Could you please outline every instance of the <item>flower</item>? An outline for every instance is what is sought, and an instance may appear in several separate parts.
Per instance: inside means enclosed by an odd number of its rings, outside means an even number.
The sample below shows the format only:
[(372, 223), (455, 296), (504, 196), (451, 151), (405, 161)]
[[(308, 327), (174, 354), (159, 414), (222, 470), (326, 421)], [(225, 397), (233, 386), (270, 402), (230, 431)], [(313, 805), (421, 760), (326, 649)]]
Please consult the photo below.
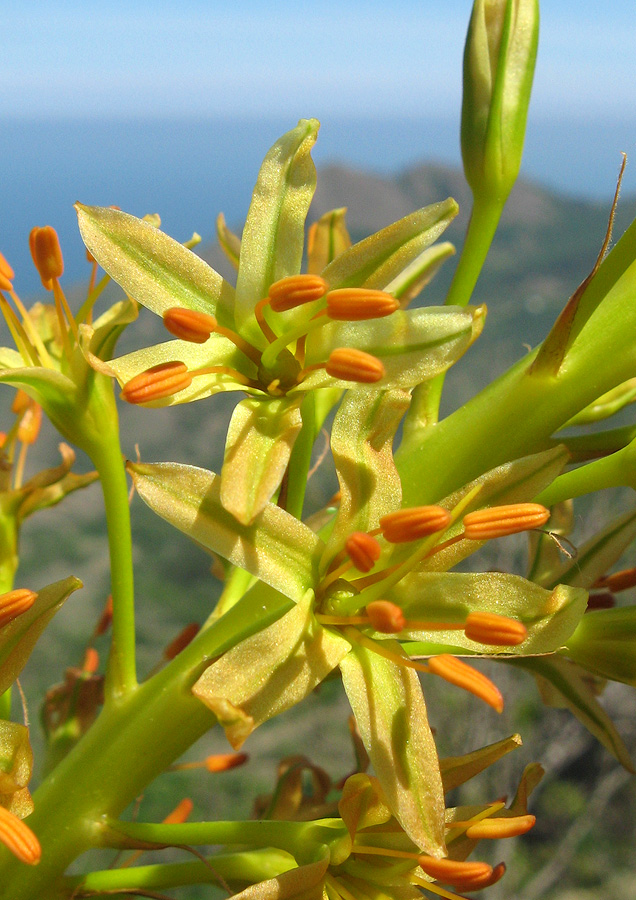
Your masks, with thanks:
[(177, 339), (129, 354), (99, 369), (119, 379), (125, 400), (152, 405), (169, 405), (203, 398), (222, 391), (243, 391), (250, 396), (237, 405), (228, 431), (222, 475), (222, 503), (242, 524), (250, 524), (278, 490), (301, 430), (313, 441), (324, 418), (344, 387), (399, 387), (409, 389), (445, 370), (463, 353), (482, 329), (484, 310), (422, 309), (408, 312), (397, 308), (449, 252), (447, 244), (433, 254), (431, 246), (458, 212), (451, 199), (420, 210), (351, 247), (339, 210), (317, 222), (310, 236), (310, 274), (301, 276), (305, 220), (315, 185), (315, 172), (310, 153), (319, 129), (316, 120), (303, 120), (274, 144), (262, 164), (241, 242), (220, 221), (220, 241), (238, 268), (236, 290), (203, 261), (147, 223), (116, 210), (77, 206), (81, 234), (91, 254), (131, 297), (161, 316)]

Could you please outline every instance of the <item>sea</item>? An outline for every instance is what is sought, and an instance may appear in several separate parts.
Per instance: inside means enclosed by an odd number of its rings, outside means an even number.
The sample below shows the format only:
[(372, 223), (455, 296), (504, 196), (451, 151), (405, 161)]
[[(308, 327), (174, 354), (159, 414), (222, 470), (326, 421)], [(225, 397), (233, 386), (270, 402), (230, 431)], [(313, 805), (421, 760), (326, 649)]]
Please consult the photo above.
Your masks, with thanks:
[[(246, 214), (260, 162), (275, 139), (295, 125), (298, 115), (286, 119), (133, 119), (123, 120), (71, 119), (52, 120), (6, 119), (0, 123), (0, 250), (16, 271), (15, 288), (26, 298), (38, 292), (39, 280), (28, 254), (28, 234), (33, 226), (53, 225), (60, 235), (65, 259), (65, 282), (69, 284), (85, 279), (88, 267), (77, 229), (73, 204), (115, 205), (133, 214), (160, 213), (163, 229), (181, 242), (197, 232), (206, 240), (213, 240), (216, 215), (222, 211), (230, 225), (240, 229)], [(636, 122), (569, 119), (534, 120), (530, 117), (522, 171), (524, 176), (562, 193), (583, 198), (611, 200), (622, 151), (633, 154), (636, 165)], [(415, 119), (324, 117), (314, 156), (318, 168), (334, 162), (387, 177), (426, 161), (460, 166), (459, 124), (455, 116)], [(636, 173), (628, 170), (623, 193), (636, 193)]]

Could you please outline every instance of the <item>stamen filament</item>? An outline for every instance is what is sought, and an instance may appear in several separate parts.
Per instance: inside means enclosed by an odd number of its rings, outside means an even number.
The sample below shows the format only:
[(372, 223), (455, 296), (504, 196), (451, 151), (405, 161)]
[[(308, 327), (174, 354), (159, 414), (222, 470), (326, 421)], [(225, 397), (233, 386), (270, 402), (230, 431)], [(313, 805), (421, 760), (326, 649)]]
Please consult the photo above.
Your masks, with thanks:
[(57, 284), (57, 280), (53, 280), (53, 290), (55, 306), (63, 349), (64, 355), (69, 361), (72, 354), (72, 350), (69, 338), (67, 325), (64, 313), (64, 309), (61, 300), (59, 288), (56, 291)]
[(9, 293), (22, 319), (23, 328), (40, 357), (39, 362), (46, 367), (52, 368), (53, 364), (49, 354), (37, 330), (34, 326), (28, 313), (21, 300), (14, 289), (9, 292)]
[(265, 297), (256, 304), (254, 311), (256, 320), (260, 328), (268, 343), (272, 343), (277, 340), (277, 336), (267, 322), (264, 316), (264, 308), (270, 304), (269, 297)]
[(414, 660), (407, 656), (402, 656), (382, 646), (382, 642), (374, 640), (363, 635), (354, 628), (345, 627), (344, 632), (346, 638), (363, 646), (370, 651), (374, 652), (399, 666), (410, 668), (425, 673), (432, 672), (428, 665)]
[(218, 324), (214, 327), (214, 333), (220, 334), (229, 340), (248, 358), (257, 366), (260, 366), (262, 360), (261, 353), (241, 336), (235, 332)]
[(235, 381), (240, 384), (254, 388), (261, 389), (260, 384), (232, 368), (227, 366), (211, 366), (198, 369), (191, 370), (189, 374), (193, 377), (211, 374), (227, 374)]
[[(89, 286), (89, 291), (85, 301), (79, 309), (76, 319), (79, 322), (90, 322), (93, 308), (96, 301), (107, 286), (111, 280), (109, 275), (105, 274), (96, 285)], [(95, 266), (95, 271), (98, 269)]]
[(67, 300), (57, 278), (53, 278), (53, 291), (56, 302), (58, 296), (66, 317), (74, 336), (76, 344), (78, 342), (78, 328), (77, 323), (72, 313)]
[(30, 341), (25, 329), (4, 297), (0, 296), (0, 307), (17, 349), (26, 365), (39, 365), (40, 361), (37, 356), (36, 350)]
[(269, 368), (273, 366), (278, 355), (291, 343), (307, 336), (312, 331), (329, 324), (329, 320), (325, 317), (318, 319), (313, 319), (309, 322), (306, 321), (287, 331), (273, 341), (263, 352), (262, 359), (262, 363), (264, 367)]
[(467, 900), (456, 893), (451, 892), (437, 884), (430, 882), (415, 874), (411, 875), (411, 882), (447, 900)]

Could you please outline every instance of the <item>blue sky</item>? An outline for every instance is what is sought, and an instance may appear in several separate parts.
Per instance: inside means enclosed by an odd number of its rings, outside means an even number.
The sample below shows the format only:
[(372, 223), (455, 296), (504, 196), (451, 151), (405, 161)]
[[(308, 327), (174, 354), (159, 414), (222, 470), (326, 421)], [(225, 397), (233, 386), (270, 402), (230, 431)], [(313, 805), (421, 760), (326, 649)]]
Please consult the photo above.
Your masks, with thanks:
[[(470, 0), (395, 0), (388, 2), (349, 0), (303, 3), (299, 0), (212, 2), (148, 0), (83, 3), (67, 0), (24, 3), (4, 0), (3, 7), (3, 48), (0, 69), (0, 115), (35, 117), (64, 116), (266, 115), (276, 114), (313, 115), (366, 113), (423, 116), (458, 108), (460, 97), (460, 65), (463, 39), (471, 5)], [(533, 113), (542, 117), (618, 116), (636, 121), (636, 1), (627, 0), (543, 0), (540, 54), (536, 74)]]

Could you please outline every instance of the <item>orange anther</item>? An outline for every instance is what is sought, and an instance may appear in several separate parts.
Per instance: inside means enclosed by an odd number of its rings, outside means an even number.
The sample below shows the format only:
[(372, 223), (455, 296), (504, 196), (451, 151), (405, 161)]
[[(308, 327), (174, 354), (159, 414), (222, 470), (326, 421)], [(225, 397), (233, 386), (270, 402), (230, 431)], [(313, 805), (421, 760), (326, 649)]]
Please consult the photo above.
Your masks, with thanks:
[(103, 610), (96, 626), (94, 634), (96, 637), (106, 633), (111, 624), (113, 615), (113, 600), (112, 595), (109, 595)]
[(186, 388), (191, 384), (192, 378), (184, 362), (173, 361), (160, 364), (152, 367), (134, 377), (124, 385), (121, 394), (122, 398), (131, 404), (139, 404), (171, 396)]
[(509, 817), (489, 817), (469, 826), (466, 831), (466, 836), (471, 839), (494, 839), (514, 837), (527, 833), (536, 823), (536, 816), (528, 815)]
[(16, 390), (12, 403), (11, 410), (14, 414), (19, 415), (27, 410), (32, 401), (28, 394), (21, 388)]
[(345, 549), (356, 569), (365, 573), (371, 570), (381, 554), (381, 547), (375, 538), (370, 535), (363, 532), (353, 532), (347, 539), (345, 543)]
[(271, 308), (276, 312), (283, 312), (314, 301), (324, 296), (328, 289), (328, 284), (321, 276), (317, 275), (299, 274), (301, 275), (289, 276), (281, 279), (270, 286), (268, 293)]
[(61, 276), (64, 269), (62, 253), (57, 233), (51, 226), (33, 228), (30, 233), (29, 238), (30, 251), (36, 268), (41, 278), (44, 287), (49, 291), (52, 287), (52, 280)]
[(358, 349), (350, 348), (341, 348), (333, 350), (324, 368), (330, 376), (342, 380), (363, 383), (374, 383), (380, 381), (385, 376), (385, 370), (381, 361), (374, 356)]
[(174, 307), (167, 310), (163, 315), (163, 321), (167, 330), (178, 338), (189, 342), (200, 343), (206, 342), (217, 326), (215, 316), (184, 308)]
[(523, 642), (527, 636), (527, 630), (524, 624), (511, 618), (485, 611), (477, 611), (469, 614), (466, 620), (464, 632), (469, 639), (484, 644), (504, 646), (514, 646)]
[(244, 753), (225, 753), (221, 754), (216, 754), (208, 756), (205, 761), (205, 768), (211, 773), (216, 773), (229, 770), (242, 765), (249, 759), (248, 755)]
[(603, 609), (610, 609), (616, 607), (616, 599), (613, 594), (606, 592), (601, 593), (593, 593), (589, 594), (585, 612), (588, 612)]
[(180, 824), (186, 821), (191, 813), (193, 808), (193, 803), (191, 799), (187, 798), (183, 798), (177, 805), (163, 820), (163, 824)]
[(16, 589), (0, 595), (0, 627), (2, 627), (18, 617), (32, 607), (38, 595), (33, 591), (26, 589)]
[(40, 405), (34, 401), (30, 401), (29, 405), (23, 415), (18, 428), (17, 434), (18, 438), (22, 443), (29, 444), (35, 443), (39, 434), (42, 418), (42, 409)]
[(611, 592), (617, 592), (631, 588), (636, 585), (636, 567), (632, 567), (611, 574), (598, 579), (594, 586), (606, 588)]
[(389, 315), (399, 308), (399, 301), (384, 291), (361, 288), (344, 288), (331, 291), (327, 295), (327, 314), (331, 319), (345, 321), (363, 320), (383, 317)]
[(92, 647), (88, 647), (85, 654), (82, 666), (82, 671), (88, 674), (94, 674), (97, 670), (99, 666), (99, 653)]
[(3, 276), (6, 281), (10, 282), (13, 280), (15, 276), (14, 271), (2, 253), (0, 253), (0, 276)]
[(468, 664), (451, 655), (443, 654), (429, 658), (428, 663), (429, 671), (449, 682), (468, 691), (481, 699), (500, 713), (503, 709), (504, 704), (502, 695), (496, 686), (491, 680)]
[(400, 632), (405, 628), (406, 621), (403, 612), (400, 607), (390, 601), (384, 600), (377, 600), (368, 604), (365, 611), (374, 630), (382, 633), (393, 634)]
[(540, 527), (546, 523), (550, 516), (550, 511), (542, 505), (535, 503), (519, 503), (510, 505), (482, 509), (467, 514), (463, 520), (465, 538), (476, 540), (486, 540)]
[(189, 644), (199, 631), (199, 625), (196, 623), (189, 623), (177, 636), (164, 650), (163, 655), (165, 659), (172, 660)]
[(413, 541), (445, 529), (450, 522), (451, 516), (447, 509), (433, 505), (408, 508), (395, 511), (380, 518), (379, 523), (382, 533), (386, 540), (392, 543), (400, 543)]
[(41, 860), (41, 848), (38, 840), (30, 828), (16, 816), (4, 807), (0, 805), (0, 840), (20, 861), (30, 865), (35, 865)]
[(441, 859), (423, 855), (418, 858), (419, 865), (426, 874), (438, 881), (454, 886), (461, 887), (491, 876), (493, 871), (492, 867), (484, 862), (460, 861), (448, 859)]

